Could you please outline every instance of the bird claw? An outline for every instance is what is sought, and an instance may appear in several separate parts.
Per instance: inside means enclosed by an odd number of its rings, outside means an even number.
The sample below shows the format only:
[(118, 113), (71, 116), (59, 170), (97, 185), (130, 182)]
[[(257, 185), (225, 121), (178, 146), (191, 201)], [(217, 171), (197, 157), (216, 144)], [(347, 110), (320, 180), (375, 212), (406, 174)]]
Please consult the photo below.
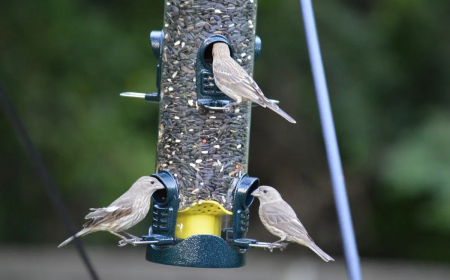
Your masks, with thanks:
[(287, 247), (288, 243), (275, 242), (273, 243), (272, 243), (268, 245), (267, 246), (267, 250), (268, 248), (270, 252), (273, 252), (273, 249), (278, 246), (282, 246), (278, 248), (281, 250), (279, 251), (283, 251)]
[(267, 247), (272, 254), (274, 247), (276, 243), (272, 243), (267, 246)]
[(141, 240), (141, 238), (135, 236), (135, 237), (132, 238), (133, 241), (132, 245), (135, 246), (136, 246), (138, 245), (133, 242), (137, 242), (140, 242)]
[(123, 239), (118, 242), (118, 246), (121, 247), (126, 246), (128, 244), (133, 244), (131, 245), (136, 246), (138, 245), (134, 243), (136, 242), (140, 242), (141, 240), (141, 238), (135, 236), (129, 239)]
[(235, 105), (234, 103), (231, 103), (223, 107), (223, 111), (227, 113), (231, 113), (233, 108)]
[(263, 248), (265, 252), (268, 248), (269, 252), (271, 252), (272, 254), (273, 250), (273, 246), (272, 248), (269, 244), (269, 246)]

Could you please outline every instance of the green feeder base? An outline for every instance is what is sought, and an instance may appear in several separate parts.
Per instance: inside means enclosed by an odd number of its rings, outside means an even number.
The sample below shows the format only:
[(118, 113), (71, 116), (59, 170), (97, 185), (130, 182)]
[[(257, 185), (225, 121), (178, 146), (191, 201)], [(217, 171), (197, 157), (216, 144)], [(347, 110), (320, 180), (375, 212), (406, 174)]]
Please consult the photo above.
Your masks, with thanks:
[(233, 268), (245, 266), (246, 254), (246, 249), (239, 248), (230, 246), (224, 239), (214, 235), (193, 235), (175, 245), (164, 246), (147, 245), (146, 259), (151, 262), (169, 265), (190, 267), (209, 268)]

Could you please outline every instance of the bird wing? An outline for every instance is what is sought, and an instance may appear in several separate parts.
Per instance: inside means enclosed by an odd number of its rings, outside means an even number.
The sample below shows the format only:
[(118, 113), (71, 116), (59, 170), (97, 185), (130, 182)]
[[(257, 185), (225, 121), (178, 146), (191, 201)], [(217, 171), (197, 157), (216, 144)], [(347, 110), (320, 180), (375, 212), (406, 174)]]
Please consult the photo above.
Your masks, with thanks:
[(108, 206), (110, 207), (100, 208), (90, 208), (91, 211), (93, 211), (86, 216), (85, 219), (91, 219), (105, 216), (109, 213), (111, 213), (121, 208), (117, 206)]
[(100, 209), (87, 215), (85, 219), (92, 219), (83, 225), (84, 228), (93, 227), (103, 223), (106, 223), (110, 221), (114, 221), (126, 216), (130, 215), (132, 213), (132, 209), (130, 208), (119, 208), (115, 210), (110, 212), (109, 211)]
[(267, 219), (268, 224), (281, 230), (290, 236), (306, 236), (312, 240), (309, 236), (305, 228), (299, 220), (296, 215), (293, 209), (284, 201), (276, 201), (278, 202), (273, 202), (263, 205), (263, 210)]
[(219, 87), (223, 91), (224, 91), (220, 86), (226, 87), (225, 91), (229, 90), (233, 92), (242, 96), (244, 100), (249, 100), (262, 106), (266, 107), (265, 103), (269, 101), (265, 97), (262, 91), (256, 83), (252, 78), (236, 61), (231, 58), (222, 59), (213, 61), (213, 67), (214, 75)]
[(89, 210), (93, 211), (86, 216), (85, 219), (92, 219), (83, 225), (84, 228), (89, 227), (95, 226), (102, 223), (108, 222), (113, 220), (117, 220), (123, 217), (131, 214), (132, 212), (133, 201), (125, 197), (121, 197), (113, 202), (110, 206), (102, 208), (92, 208)]

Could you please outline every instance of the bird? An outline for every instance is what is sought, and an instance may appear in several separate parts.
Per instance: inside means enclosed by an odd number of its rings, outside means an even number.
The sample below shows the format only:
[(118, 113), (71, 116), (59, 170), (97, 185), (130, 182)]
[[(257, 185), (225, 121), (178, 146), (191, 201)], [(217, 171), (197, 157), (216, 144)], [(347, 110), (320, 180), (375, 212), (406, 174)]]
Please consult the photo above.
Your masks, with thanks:
[(317, 246), (313, 240), (308, 234), (305, 228), (297, 217), (297, 215), (288, 203), (284, 201), (279, 193), (275, 188), (268, 186), (261, 186), (251, 193), (252, 196), (257, 197), (260, 201), (259, 212), (259, 216), (263, 224), (269, 232), (281, 238), (281, 239), (271, 244), (272, 246), (281, 242), (286, 241), (294, 242), (308, 247), (326, 262), (335, 260)]
[(291, 123), (296, 123), (296, 121), (281, 109), (273, 102), (264, 96), (262, 91), (253, 79), (230, 55), (230, 50), (228, 44), (221, 42), (217, 42), (213, 44), (212, 54), (213, 58), (212, 65), (215, 84), (224, 94), (237, 101), (233, 104), (229, 104), (225, 106), (228, 109), (239, 104), (243, 101), (248, 101), (256, 103), (263, 107), (267, 107), (283, 117)]
[(117, 232), (123, 232), (135, 241), (139, 241), (141, 239), (124, 231), (127, 230), (143, 220), (148, 213), (152, 196), (155, 191), (165, 187), (155, 178), (148, 176), (143, 176), (136, 181), (127, 191), (108, 206), (103, 208), (90, 208), (91, 212), (84, 218), (91, 220), (83, 225), (83, 229), (60, 244), (58, 248), (65, 246), (69, 243), (76, 237), (80, 237), (98, 231), (107, 231), (121, 238), (119, 242), (119, 246), (126, 246), (128, 239)]

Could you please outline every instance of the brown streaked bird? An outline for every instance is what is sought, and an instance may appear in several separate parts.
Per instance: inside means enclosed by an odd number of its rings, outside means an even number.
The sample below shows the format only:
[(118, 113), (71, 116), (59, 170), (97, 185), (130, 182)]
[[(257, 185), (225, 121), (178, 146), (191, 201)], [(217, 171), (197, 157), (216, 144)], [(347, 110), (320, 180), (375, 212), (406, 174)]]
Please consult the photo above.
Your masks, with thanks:
[[(91, 208), (91, 212), (84, 219), (92, 219), (84, 224), (82, 230), (75, 234), (76, 237), (80, 237), (97, 231), (107, 231), (119, 237), (124, 241), (127, 241), (127, 238), (117, 233), (122, 231), (136, 241), (139, 241), (139, 238), (124, 231), (132, 227), (144, 219), (148, 213), (150, 206), (151, 198), (154, 192), (159, 189), (163, 189), (164, 187), (157, 179), (149, 176), (143, 176), (134, 183), (127, 192), (126, 192), (107, 207), (101, 208)], [(74, 235), (60, 244), (58, 248), (66, 245), (74, 239)], [(122, 246), (128, 244), (119, 242)]]
[(265, 97), (262, 91), (253, 79), (230, 55), (229, 47), (226, 43), (219, 42), (214, 43), (212, 52), (213, 58), (213, 70), (215, 83), (220, 90), (232, 99), (236, 100), (236, 104), (230, 104), (225, 107), (229, 108), (239, 104), (243, 101), (248, 101), (256, 103), (263, 107), (267, 107), (283, 117), (291, 123), (296, 123), (296, 121), (270, 100)]
[(259, 215), (262, 222), (269, 232), (281, 238), (281, 239), (273, 243), (274, 244), (285, 241), (291, 241), (308, 247), (324, 260), (326, 262), (335, 260), (319, 248), (308, 234), (306, 230), (289, 204), (283, 200), (277, 190), (269, 186), (261, 186), (254, 191), (251, 195), (260, 199)]

